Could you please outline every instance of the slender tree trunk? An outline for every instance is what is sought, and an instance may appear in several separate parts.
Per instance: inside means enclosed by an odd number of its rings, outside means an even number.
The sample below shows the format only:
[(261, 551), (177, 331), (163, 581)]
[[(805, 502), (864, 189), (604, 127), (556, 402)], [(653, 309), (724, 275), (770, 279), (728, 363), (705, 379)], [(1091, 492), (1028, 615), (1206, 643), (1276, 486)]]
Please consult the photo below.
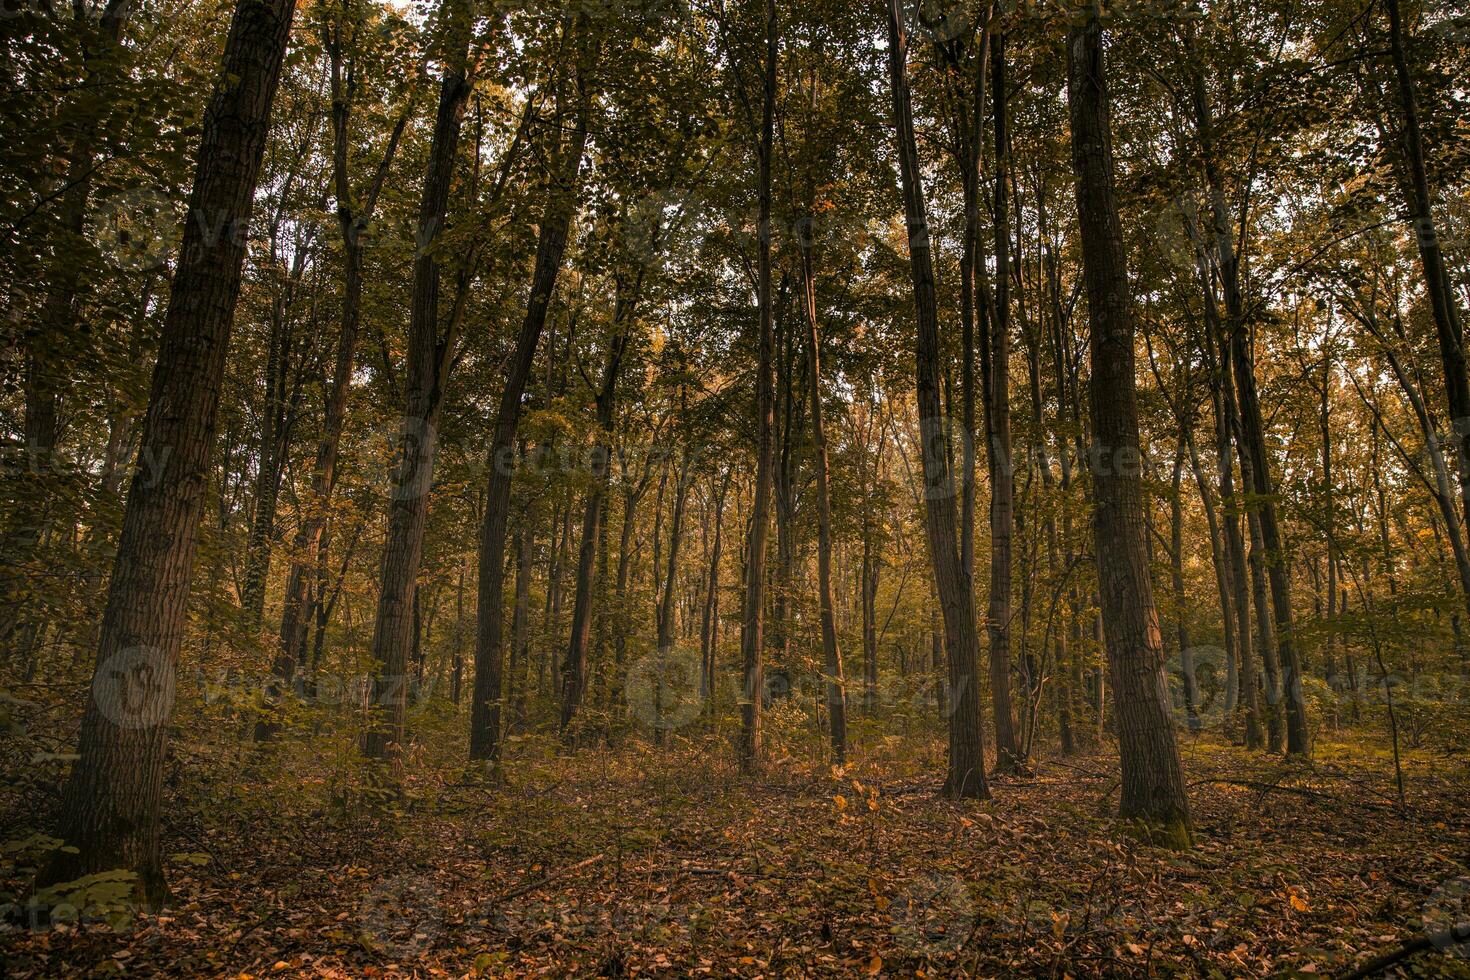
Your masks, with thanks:
[[(1230, 340), (1231, 356), (1239, 397), (1243, 463), (1248, 453), (1250, 464), (1250, 488), (1259, 505), (1258, 514), (1275, 628), (1275, 644), (1280, 668), (1279, 687), (1285, 706), (1287, 753), (1307, 757), (1310, 753), (1300, 654), (1293, 621), (1289, 566), (1278, 521), (1265, 443), (1263, 418), (1257, 395), (1252, 360), (1247, 350), (1244, 326), (1237, 322)], [(1271, 654), (1263, 651), (1263, 659)]]
[(1187, 601), (1183, 571), (1183, 488), (1182, 481), (1185, 447), (1185, 440), (1181, 437), (1174, 462), (1170, 503), (1170, 554), (1176, 634), (1179, 651), (1184, 704), (1190, 730), (1198, 731), (1201, 726), (1198, 710), (1199, 698), (1193, 653), (1186, 613)]
[(1250, 353), (1241, 283), (1241, 260), (1236, 251), (1231, 219), (1226, 211), (1224, 187), (1215, 155), (1213, 115), (1201, 74), (1194, 74), (1192, 94), (1206, 177), (1210, 192), (1213, 239), (1225, 303), (1226, 317), (1222, 370), (1234, 373), (1244, 490), (1253, 496), (1260, 525), (1271, 596), (1271, 607), (1286, 704), (1287, 749), (1290, 754), (1306, 755), (1310, 753), (1301, 675), (1301, 663), (1292, 618), (1289, 571), (1276, 513), (1264, 434), (1264, 425), (1257, 395), (1254, 367)]
[[(663, 715), (663, 693), (665, 685), (665, 672), (675, 643), (677, 610), (675, 603), (677, 575), (684, 527), (684, 512), (691, 481), (689, 471), (690, 459), (688, 454), (674, 473), (675, 483), (669, 532), (668, 555), (656, 611), (656, 652), (658, 663), (655, 678), (655, 703), (654, 736), (656, 745), (663, 745), (666, 727)], [(655, 575), (659, 571), (655, 565)]]
[(511, 625), (511, 646), (507, 672), (506, 699), (512, 706), (511, 719), (507, 726), (524, 723), (526, 719), (525, 692), (529, 682), (527, 669), (530, 655), (530, 589), (534, 558), (535, 538), (531, 514), (527, 513), (515, 537), (515, 565), (514, 602)]
[(779, 41), (775, 0), (765, 0), (766, 51), (763, 77), (761, 130), (758, 145), (758, 203), (757, 298), (759, 324), (756, 405), (756, 467), (754, 497), (745, 563), (745, 590), (742, 615), (743, 688), (741, 699), (742, 726), (738, 754), (742, 769), (748, 773), (760, 769), (762, 756), (761, 705), (764, 689), (763, 658), (767, 548), (770, 519), (773, 459), (773, 395), (772, 391), (773, 317), (771, 286), (771, 180)]
[(1094, 524), (1102, 616), (1117, 722), (1123, 779), (1120, 815), (1145, 822), (1155, 837), (1171, 846), (1187, 846), (1190, 840), (1188, 801), (1168, 700), (1159, 627), (1146, 558), (1135, 381), (1134, 318), (1125, 251), (1114, 188), (1112, 144), (1101, 25), (1095, 13), (1083, 24), (1072, 28), (1068, 40), (1068, 90), (1081, 243), (1091, 326), (1091, 408), (1095, 436), (1091, 454), (1096, 510)]
[(916, 354), (916, 383), (924, 480), (926, 528), (942, 617), (949, 675), (949, 762), (944, 791), (950, 797), (986, 798), (989, 794), (984, 767), (984, 743), (977, 673), (979, 651), (972, 580), (961, 559), (957, 540), (955, 488), (956, 482), (947, 447), (943, 413), (940, 400), (940, 354), (938, 306), (920, 164), (915, 139), (907, 68), (908, 46), (900, 0), (888, 0), (889, 71), (917, 321)]
[[(344, 276), (337, 343), (332, 376), (325, 403), (321, 435), (313, 466), (310, 498), (292, 546), (292, 561), (287, 574), (279, 635), (280, 648), (274, 671), (283, 688), (291, 683), (294, 662), (304, 662), (308, 618), (306, 614), (308, 584), (318, 561), (336, 482), (338, 453), (345, 420), (360, 324), (363, 277), (364, 240), (409, 116), (408, 110), (400, 115), (360, 208), (356, 207), (349, 172), (351, 93), (344, 83), (340, 29), (331, 31), (327, 46), (331, 68), (333, 147), (333, 185), (339, 231), (343, 246)], [(256, 736), (268, 737), (273, 727), (263, 721)]]
[(581, 705), (587, 681), (587, 655), (593, 615), (595, 562), (605, 504), (613, 443), (613, 432), (616, 408), (616, 387), (629, 338), (625, 324), (637, 303), (636, 288), (627, 296), (620, 280), (613, 318), (612, 332), (596, 401), (599, 442), (594, 449), (592, 483), (589, 489), (583, 517), (569, 644), (562, 668), (562, 698), (560, 726), (564, 733)]
[(876, 603), (880, 572), (880, 560), (874, 539), (875, 532), (865, 515), (865, 521), (860, 576), (862, 632), (863, 644), (863, 707), (865, 712), (872, 713), (877, 705), (878, 667), (878, 640)]
[(76, 853), (58, 852), (39, 880), (42, 885), (73, 880), (89, 873), (124, 867), (137, 875), (133, 892), (144, 905), (159, 906), (167, 898), (159, 838), (164, 768), (178, 658), (187, 623), (186, 611), (231, 326), (238, 294), (252, 206), (269, 128), (269, 116), (289, 36), (293, 0), (248, 0), (237, 5), (226, 41), (218, 86), (204, 117), (193, 188), (142, 431), (141, 447), (163, 461), (163, 472), (151, 479), (140, 469), (130, 487), (98, 645), (95, 673), (81, 728), (78, 755), (62, 794), (56, 834)]
[(1410, 203), (1418, 248), (1444, 371), (1447, 401), (1459, 473), (1461, 498), (1466, 524), (1470, 527), (1470, 378), (1468, 374), (1462, 327), (1451, 281), (1441, 250), (1433, 213), (1433, 195), (1428, 181), (1419, 116), (1412, 75), (1409, 67), (1398, 0), (1384, 0), (1390, 24), (1391, 51), (1403, 115), (1402, 138), (1409, 171)]
[(844, 671), (835, 615), (832, 581), (832, 519), (829, 486), (829, 467), (820, 390), (820, 342), (811, 238), (803, 237), (801, 248), (805, 308), (807, 323), (807, 378), (812, 428), (818, 511), (818, 586), (823, 652), (825, 691), (832, 750), (836, 765), (846, 764), (846, 696)]
[(1010, 307), (1009, 137), (1007, 127), (1005, 34), (997, 33), (991, 37), (992, 99), (995, 131), (994, 244), (995, 251), (994, 310), (990, 318), (992, 333), (989, 345), (991, 370), (989, 415), (991, 488), (991, 573), (987, 623), (990, 648), (989, 665), (996, 738), (996, 773), (1012, 774), (1024, 767), (1025, 759), (1018, 740), (1010, 687), (1012, 536), (1015, 525), (1014, 484), (1010, 423), (1009, 331)]
[(404, 412), (399, 446), (394, 446), (397, 468), (390, 479), (387, 530), (381, 563), (380, 588), (371, 647), (374, 670), (369, 704), (370, 716), (361, 747), (368, 758), (387, 761), (395, 774), (401, 763), (404, 745), (407, 684), (406, 670), (412, 639), (412, 602), (420, 567), (437, 446), (437, 430), (455, 339), (452, 332), (442, 337), (439, 325), (440, 269), (436, 247), (444, 228), (463, 115), (470, 89), (466, 70), (472, 27), (469, 5), (459, 0), (445, 0), (442, 9), (446, 24), (443, 74), (420, 203), (407, 354), (404, 372)]
[[(584, 64), (577, 73), (580, 103), (573, 129), (564, 145), (555, 183), (550, 187), (542, 219), (528, 307), (507, 374), (490, 450), (490, 469), (480, 541), (475, 677), (470, 726), (470, 759), (494, 761), (499, 759), (503, 660), (503, 612), (504, 560), (516, 433), (520, 417), (522, 398), (559, 274), (578, 194), (578, 177), (586, 145), (590, 94), (585, 88)], [(578, 47), (594, 48), (579, 41)]]
[(714, 498), (713, 516), (713, 541), (710, 554), (708, 578), (701, 624), (701, 651), (702, 657), (701, 698), (705, 701), (708, 711), (713, 714), (716, 685), (715, 663), (718, 645), (720, 570), (722, 556), (724, 507), (732, 475), (731, 471), (725, 470)]

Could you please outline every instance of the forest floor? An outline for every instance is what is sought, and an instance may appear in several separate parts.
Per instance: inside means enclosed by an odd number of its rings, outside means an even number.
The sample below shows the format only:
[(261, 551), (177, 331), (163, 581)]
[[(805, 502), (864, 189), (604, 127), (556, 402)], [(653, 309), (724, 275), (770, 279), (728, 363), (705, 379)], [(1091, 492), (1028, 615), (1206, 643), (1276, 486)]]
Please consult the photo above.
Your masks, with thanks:
[[(13, 978), (92, 975), (321, 976), (1138, 976), (1338, 975), (1470, 908), (1470, 759), (1415, 751), (1405, 757), (1407, 808), (1397, 808), (1391, 758), (1370, 736), (1321, 733), (1311, 765), (1248, 754), (1213, 737), (1184, 741), (1198, 845), (1180, 854), (1143, 845), (1107, 813), (1117, 802), (1116, 758), (1103, 753), (1041, 761), (1030, 778), (994, 780), (992, 802), (947, 802), (936, 795), (945, 746), (937, 738), (869, 735), (859, 724), (854, 758), (842, 773), (815, 761), (776, 757), (757, 780), (737, 776), (725, 737), (562, 753), (537, 736), (512, 744), (503, 784), (489, 784), (449, 758), (414, 757), (403, 797), (372, 804), (342, 778), (344, 762), (288, 745), (270, 762), (251, 761), (240, 746), (178, 756), (166, 829), (173, 905), (123, 926), (8, 926), (0, 936), (4, 973)], [(1425, 951), (1409, 962), (1415, 976), (1470, 977), (1470, 948)]]

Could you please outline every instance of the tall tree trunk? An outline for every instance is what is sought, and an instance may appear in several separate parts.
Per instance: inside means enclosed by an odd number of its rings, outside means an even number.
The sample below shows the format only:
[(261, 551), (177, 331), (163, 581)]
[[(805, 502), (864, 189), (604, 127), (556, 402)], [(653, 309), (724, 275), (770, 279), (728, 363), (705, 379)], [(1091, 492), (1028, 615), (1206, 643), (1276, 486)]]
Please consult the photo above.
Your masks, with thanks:
[(1228, 570), (1230, 597), (1229, 606), (1235, 617), (1234, 635), (1238, 654), (1238, 677), (1226, 690), (1226, 715), (1243, 705), (1246, 748), (1257, 749), (1263, 744), (1260, 706), (1254, 660), (1255, 645), (1250, 625), (1251, 598), (1241, 524), (1243, 509), (1234, 485), (1234, 431), (1237, 427), (1235, 392), (1213, 287), (1202, 254), (1198, 256), (1200, 281), (1204, 296), (1206, 325), (1202, 348), (1214, 387), (1212, 394), (1217, 455), (1219, 493), (1222, 514), (1224, 559)]
[(1461, 500), (1466, 524), (1470, 528), (1470, 386), (1462, 330), (1451, 281), (1441, 250), (1433, 214), (1433, 196), (1428, 180), (1414, 84), (1408, 63), (1398, 0), (1384, 0), (1390, 23), (1391, 50), (1403, 116), (1402, 137), (1409, 170), (1410, 200), (1416, 237), (1445, 377), (1446, 395), (1459, 471)]
[(991, 317), (990, 362), (989, 451), (991, 478), (991, 570), (987, 626), (990, 649), (989, 666), (995, 726), (997, 773), (1012, 774), (1024, 767), (1025, 760), (1017, 735), (1010, 688), (1012, 537), (1015, 524), (1014, 485), (1010, 423), (1009, 335), (1010, 307), (1009, 137), (1007, 127), (1005, 34), (998, 32), (991, 37), (992, 98), (995, 132), (994, 241), (996, 269), (993, 293), (995, 306)]
[(835, 615), (832, 579), (832, 520), (829, 487), (829, 468), (820, 391), (820, 341), (812, 244), (809, 236), (802, 236), (800, 247), (804, 290), (804, 305), (807, 323), (807, 378), (812, 428), (818, 511), (818, 584), (823, 653), (825, 691), (832, 751), (837, 766), (846, 763), (846, 696), (844, 671)]
[[(470, 759), (494, 761), (499, 759), (503, 660), (503, 616), (504, 558), (516, 436), (524, 392), (562, 264), (570, 226), (577, 202), (580, 170), (586, 144), (591, 100), (585, 73), (591, 65), (579, 64), (576, 79), (579, 101), (574, 127), (565, 142), (543, 213), (528, 306), (507, 374), (490, 449), (490, 465), (480, 543), (475, 676), (470, 725)], [(589, 60), (596, 46), (579, 39), (580, 57)]]
[(515, 535), (515, 570), (514, 593), (511, 627), (511, 645), (507, 672), (506, 697), (512, 708), (509, 726), (525, 722), (526, 716), (525, 706), (526, 688), (529, 682), (527, 671), (530, 653), (530, 587), (533, 565), (535, 543), (534, 526), (528, 510)]
[(413, 633), (412, 602), (420, 567), (437, 446), (437, 428), (456, 339), (453, 330), (441, 337), (439, 322), (440, 267), (436, 248), (444, 227), (464, 111), (470, 90), (466, 69), (473, 21), (469, 5), (461, 0), (445, 0), (441, 8), (445, 21), (443, 76), (419, 208), (407, 355), (404, 372), (404, 410), (400, 445), (393, 448), (398, 466), (390, 481), (386, 539), (381, 560), (380, 587), (371, 647), (375, 669), (370, 694), (370, 716), (361, 747), (368, 758), (387, 761), (395, 772), (401, 763), (405, 730), (408, 661)]
[(631, 317), (637, 301), (636, 286), (628, 295), (620, 278), (614, 312), (612, 330), (599, 389), (595, 395), (599, 441), (594, 450), (592, 480), (584, 511), (576, 577), (574, 603), (569, 642), (562, 668), (562, 697), (560, 728), (565, 731), (578, 710), (584, 695), (587, 676), (587, 655), (593, 614), (595, 562), (605, 504), (613, 443), (613, 432), (616, 408), (616, 389), (622, 362), (629, 340), (625, 321)]
[(1201, 726), (1198, 710), (1199, 698), (1193, 652), (1187, 620), (1187, 600), (1183, 570), (1183, 473), (1185, 446), (1182, 436), (1174, 460), (1170, 505), (1170, 555), (1176, 636), (1180, 655), (1180, 667), (1186, 715), (1190, 731), (1198, 731)]
[(1213, 240), (1225, 304), (1226, 317), (1222, 369), (1234, 375), (1244, 491), (1252, 495), (1259, 521), (1271, 596), (1271, 608), (1286, 703), (1287, 751), (1294, 755), (1310, 754), (1299, 650), (1293, 624), (1289, 572), (1275, 506), (1264, 434), (1264, 424), (1259, 404), (1241, 286), (1241, 260), (1236, 251), (1232, 222), (1226, 211), (1224, 186), (1215, 155), (1213, 115), (1201, 73), (1196, 72), (1192, 81), (1192, 95), (1205, 172), (1210, 193)]
[(254, 197), (269, 127), (269, 117), (290, 32), (294, 0), (243, 0), (235, 9), (226, 41), (219, 84), (205, 114), (193, 188), (142, 431), (141, 446), (163, 462), (155, 480), (140, 470), (131, 483), (99, 638), (95, 672), (81, 727), (78, 756), (61, 796), (57, 834), (75, 853), (59, 852), (41, 877), (42, 885), (72, 880), (94, 872), (124, 867), (137, 875), (133, 891), (143, 904), (156, 907), (167, 898), (159, 838), (164, 766), (179, 652), (187, 625), (187, 604), (215, 429), (215, 421)]
[(1159, 627), (1146, 557), (1135, 375), (1135, 324), (1124, 242), (1118, 217), (1101, 23), (1093, 13), (1084, 24), (1072, 27), (1068, 40), (1068, 90), (1081, 245), (1091, 325), (1091, 410), (1095, 437), (1091, 453), (1096, 510), (1094, 524), (1102, 617), (1116, 713), (1122, 771), (1121, 817), (1143, 821), (1160, 841), (1171, 846), (1187, 846), (1190, 840), (1188, 801), (1168, 700)]
[[(663, 745), (666, 727), (663, 715), (665, 674), (676, 639), (676, 608), (675, 601), (678, 566), (684, 527), (684, 512), (691, 480), (689, 470), (692, 459), (687, 453), (680, 465), (672, 471), (675, 481), (669, 534), (668, 555), (662, 583), (654, 582), (660, 598), (656, 607), (656, 645), (657, 667), (654, 684), (654, 736), (656, 745)], [(656, 580), (660, 571), (655, 564), (654, 572)]]
[[(321, 435), (313, 466), (310, 500), (294, 539), (283, 601), (275, 675), (282, 686), (290, 685), (294, 663), (304, 664), (308, 619), (306, 614), (308, 586), (320, 552), (337, 475), (337, 460), (344, 425), (361, 317), (364, 241), (408, 118), (408, 110), (399, 115), (373, 179), (359, 209), (349, 176), (350, 120), (353, 87), (344, 83), (341, 28), (334, 28), (327, 34), (332, 100), (333, 156), (333, 186), (339, 232), (343, 247), (344, 277), (336, 352), (324, 409)], [(269, 736), (270, 726), (257, 729), (257, 736)]]
[(940, 350), (937, 297), (919, 158), (914, 132), (907, 66), (908, 46), (900, 0), (888, 0), (889, 71), (917, 321), (916, 352), (916, 384), (924, 480), (926, 528), (943, 622), (949, 677), (949, 759), (944, 791), (950, 797), (986, 798), (989, 794), (984, 767), (984, 742), (977, 672), (979, 653), (972, 578), (962, 562), (957, 542), (955, 476), (946, 445), (944, 418), (940, 400)]
[[(1244, 325), (1237, 321), (1230, 339), (1231, 359), (1236, 381), (1240, 410), (1243, 463), (1248, 455), (1250, 463), (1250, 489), (1259, 504), (1258, 513), (1275, 628), (1275, 649), (1280, 668), (1279, 689), (1285, 704), (1287, 753), (1306, 757), (1310, 752), (1300, 654), (1293, 621), (1289, 565), (1279, 526), (1265, 443), (1263, 418), (1257, 395), (1252, 358), (1248, 351)], [(1262, 650), (1263, 661), (1271, 652)]]
[(740, 765), (746, 773), (760, 769), (762, 755), (761, 704), (764, 693), (763, 656), (767, 551), (771, 504), (774, 433), (772, 379), (773, 343), (773, 316), (771, 286), (771, 180), (779, 41), (775, 0), (765, 0), (765, 62), (763, 76), (761, 126), (758, 144), (758, 243), (757, 256), (758, 356), (755, 405), (757, 435), (755, 487), (745, 564), (745, 590), (742, 613), (743, 690), (741, 696), (742, 727), (738, 751)]
[(863, 711), (871, 714), (877, 706), (878, 666), (878, 637), (876, 604), (881, 565), (881, 560), (874, 539), (875, 531), (871, 525), (870, 519), (865, 513), (859, 587), (861, 594), (861, 604), (863, 659)]
[(732, 475), (731, 470), (726, 470), (720, 479), (719, 488), (715, 493), (713, 511), (713, 539), (709, 559), (709, 569), (701, 625), (701, 646), (702, 668), (700, 693), (709, 711), (712, 715), (716, 692), (715, 662), (718, 648), (720, 571), (723, 547), (723, 523), (724, 507)]

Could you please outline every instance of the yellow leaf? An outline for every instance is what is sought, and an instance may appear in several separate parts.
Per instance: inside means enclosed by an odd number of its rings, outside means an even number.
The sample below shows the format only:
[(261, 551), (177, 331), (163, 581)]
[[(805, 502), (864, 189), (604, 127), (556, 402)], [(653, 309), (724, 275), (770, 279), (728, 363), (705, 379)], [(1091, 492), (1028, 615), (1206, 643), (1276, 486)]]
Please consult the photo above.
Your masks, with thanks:
[(833, 798), (834, 803), (839, 810), (845, 810), (847, 803), (846, 799), (841, 795), (834, 795)]
[(864, 970), (865, 975), (872, 976), (878, 974), (881, 970), (883, 966), (883, 961), (880, 955), (875, 954), (867, 964)]
[(1311, 910), (1308, 903), (1295, 893), (1290, 895), (1290, 903), (1293, 909), (1299, 912), (1307, 912)]

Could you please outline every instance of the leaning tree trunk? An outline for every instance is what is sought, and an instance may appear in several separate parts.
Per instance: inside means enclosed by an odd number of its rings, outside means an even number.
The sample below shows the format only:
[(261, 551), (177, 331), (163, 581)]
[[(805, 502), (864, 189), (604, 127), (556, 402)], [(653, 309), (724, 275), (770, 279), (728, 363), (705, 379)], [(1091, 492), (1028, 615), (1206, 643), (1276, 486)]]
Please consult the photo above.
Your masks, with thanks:
[(164, 469), (153, 480), (141, 469), (130, 487), (99, 640), (95, 673), (81, 728), (78, 757), (62, 794), (57, 835), (74, 853), (60, 851), (41, 877), (42, 884), (68, 881), (95, 872), (124, 867), (137, 875), (134, 892), (146, 906), (162, 904), (167, 892), (159, 845), (162, 785), (178, 658), (187, 623), (187, 604), (215, 430), (216, 413), (247, 240), (247, 231), (269, 126), (269, 116), (290, 32), (294, 0), (243, 0), (234, 10), (218, 84), (204, 119), (195, 178), (142, 431), (141, 447), (157, 453)]
[(1091, 326), (1091, 403), (1094, 437), (1090, 458), (1093, 467), (1095, 548), (1107, 660), (1113, 689), (1122, 769), (1121, 817), (1141, 820), (1158, 840), (1172, 846), (1187, 846), (1191, 838), (1188, 802), (1169, 704), (1161, 639), (1147, 561), (1136, 398), (1134, 318), (1124, 243), (1117, 208), (1101, 25), (1095, 14), (1071, 30), (1068, 40), (1068, 90), (1082, 255)]
[(471, 30), (469, 6), (460, 0), (444, 0), (443, 11), (450, 21), (446, 61), (420, 204), (405, 378), (405, 408), (399, 446), (393, 447), (398, 461), (389, 490), (387, 533), (381, 561), (381, 586), (371, 646), (375, 669), (370, 694), (370, 716), (362, 744), (366, 757), (388, 761), (395, 769), (401, 761), (405, 728), (408, 660), (413, 639), (413, 601), (421, 559), (436, 451), (436, 432), (453, 351), (454, 336), (440, 337), (438, 302), (440, 271), (436, 246), (444, 227), (463, 114), (470, 90), (467, 66)]
[(587, 141), (588, 95), (580, 69), (577, 78), (581, 103), (553, 185), (548, 188), (548, 198), (542, 219), (528, 306), (508, 371), (489, 454), (490, 467), (480, 539), (478, 600), (474, 690), (470, 722), (470, 759), (498, 761), (502, 707), (504, 557), (513, 470), (514, 447), (523, 395), (559, 275), (578, 194), (578, 177)]
[(907, 36), (899, 0), (888, 0), (889, 69), (917, 319), (916, 384), (925, 490), (926, 529), (934, 568), (937, 595), (941, 609), (950, 685), (947, 707), (949, 724), (949, 762), (944, 791), (950, 797), (988, 798), (984, 764), (983, 723), (977, 679), (979, 652), (972, 580), (962, 561), (957, 541), (955, 492), (956, 478), (946, 447), (946, 433), (940, 398), (940, 352), (937, 297), (907, 71)]
[(761, 129), (758, 144), (758, 200), (757, 301), (759, 326), (755, 408), (756, 420), (756, 468), (754, 494), (745, 565), (745, 590), (742, 613), (743, 690), (740, 697), (742, 725), (738, 749), (739, 763), (746, 773), (760, 769), (762, 752), (761, 712), (764, 689), (763, 658), (767, 557), (773, 476), (774, 435), (773, 374), (773, 317), (771, 279), (771, 177), (779, 43), (775, 0), (765, 0), (766, 47), (763, 86)]
[(1445, 375), (1446, 394), (1459, 468), (1461, 500), (1466, 522), (1470, 528), (1470, 386), (1461, 324), (1452, 286), (1440, 246), (1432, 208), (1433, 198), (1428, 179), (1414, 85), (1407, 58), (1398, 0), (1385, 0), (1390, 26), (1391, 49), (1403, 115), (1403, 142), (1409, 170), (1412, 209), (1418, 248)]
[[(1192, 97), (1211, 202), (1212, 231), (1226, 311), (1225, 338), (1221, 369), (1234, 375), (1241, 455), (1243, 491), (1252, 494), (1258, 515), (1270, 589), (1275, 645), (1279, 652), (1286, 707), (1287, 749), (1290, 754), (1310, 754), (1300, 662), (1291, 606), (1289, 570), (1279, 527), (1265, 444), (1264, 424), (1257, 394), (1254, 366), (1248, 347), (1246, 316), (1241, 285), (1242, 268), (1225, 205), (1224, 184), (1216, 161), (1213, 113), (1200, 74), (1193, 78)], [(1272, 652), (1262, 649), (1263, 662)]]

